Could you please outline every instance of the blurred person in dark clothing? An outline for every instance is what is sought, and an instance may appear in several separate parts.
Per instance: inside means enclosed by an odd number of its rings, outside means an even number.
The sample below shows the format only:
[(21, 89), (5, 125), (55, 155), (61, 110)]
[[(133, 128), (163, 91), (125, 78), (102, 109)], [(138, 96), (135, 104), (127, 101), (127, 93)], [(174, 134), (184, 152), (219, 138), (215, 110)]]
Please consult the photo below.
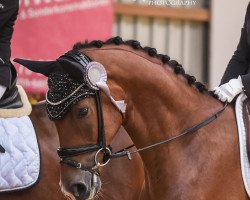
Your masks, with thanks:
[(12, 106), (20, 107), (20, 97), (17, 90), (16, 83), (17, 75), (16, 71), (14, 67), (10, 61), (11, 53), (11, 40), (13, 33), (14, 29), (14, 25), (17, 18), (19, 7), (19, 0), (0, 0), (0, 108), (6, 108), (6, 105), (12, 102), (16, 102)]

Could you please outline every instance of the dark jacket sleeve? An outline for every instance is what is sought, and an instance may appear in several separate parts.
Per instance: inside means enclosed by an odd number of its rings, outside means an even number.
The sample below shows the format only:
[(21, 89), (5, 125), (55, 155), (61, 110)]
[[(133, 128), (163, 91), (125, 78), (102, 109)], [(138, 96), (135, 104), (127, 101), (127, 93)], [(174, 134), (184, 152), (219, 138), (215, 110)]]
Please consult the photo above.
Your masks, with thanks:
[(245, 19), (243, 27), (241, 31), (241, 35), (239, 43), (237, 47), (237, 49), (231, 59), (221, 80), (221, 84), (227, 83), (228, 81), (241, 75), (243, 85), (247, 95), (250, 99), (250, 76), (249, 72), (250, 56), (250, 4), (249, 2), (247, 9), (245, 17)]
[(10, 43), (11, 45), (11, 40), (14, 28), (14, 24), (17, 17), (19, 6), (18, 0), (7, 0), (2, 3), (4, 7), (1, 9), (0, 10), (0, 57), (6, 61), (9, 61), (11, 54)]
[(10, 85), (11, 81), (11, 69), (10, 71), (11, 65), (10, 61), (11, 53), (11, 40), (14, 28), (14, 24), (17, 17), (19, 6), (19, 1), (17, 0), (2, 0), (1, 3), (2, 5), (0, 9), (0, 57), (5, 63), (0, 62), (0, 84), (5, 86), (7, 87)]
[(229, 62), (229, 63), (221, 80), (221, 84), (227, 83), (227, 82), (233, 78), (237, 78), (239, 75), (243, 75), (247, 74), (249, 66), (249, 58), (248, 60), (249, 54), (249, 48), (247, 42), (247, 33), (245, 28), (242, 28), (241, 32), (241, 36), (240, 41), (238, 45), (237, 49)]

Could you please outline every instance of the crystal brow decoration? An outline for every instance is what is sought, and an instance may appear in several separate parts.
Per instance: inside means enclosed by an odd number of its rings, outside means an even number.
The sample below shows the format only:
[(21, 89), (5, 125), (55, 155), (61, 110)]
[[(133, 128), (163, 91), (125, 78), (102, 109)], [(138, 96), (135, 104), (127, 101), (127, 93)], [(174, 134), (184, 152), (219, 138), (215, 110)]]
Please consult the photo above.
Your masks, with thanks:
[[(59, 117), (60, 118), (62, 113), (66, 110), (65, 109), (64, 107), (59, 113), (54, 115), (49, 111), (48, 111), (51, 117), (54, 118), (54, 119)], [(68, 103), (69, 105), (75, 101), (75, 99), (72, 100)], [(77, 96), (76, 100), (78, 98)]]
[(48, 92), (47, 92), (45, 97), (47, 102), (51, 105), (55, 106), (58, 105), (59, 105), (67, 100), (72, 96), (78, 91), (86, 84), (84, 83), (82, 84), (78, 87), (78, 88), (65, 98), (57, 102), (53, 103), (54, 102), (49, 101), (47, 95), (48, 97)]

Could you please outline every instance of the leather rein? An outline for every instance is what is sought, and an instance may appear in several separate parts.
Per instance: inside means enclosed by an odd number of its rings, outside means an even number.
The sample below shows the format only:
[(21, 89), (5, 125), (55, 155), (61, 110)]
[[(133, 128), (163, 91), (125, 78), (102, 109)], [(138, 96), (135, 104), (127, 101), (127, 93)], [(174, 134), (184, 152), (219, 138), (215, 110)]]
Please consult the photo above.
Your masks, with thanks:
[[(106, 144), (106, 139), (105, 135), (103, 114), (101, 100), (100, 90), (95, 90), (95, 96), (96, 104), (98, 119), (98, 137), (97, 144), (93, 145), (94, 144), (84, 146), (72, 147), (61, 147), (57, 149), (58, 154), (61, 159), (60, 163), (66, 164), (74, 168), (84, 170), (99, 175), (99, 168), (105, 165), (109, 162), (111, 158), (118, 158), (126, 156), (131, 160), (133, 154), (141, 152), (155, 147), (164, 144), (174, 141), (187, 135), (195, 133), (198, 130), (207, 125), (213, 121), (221, 115), (225, 110), (228, 104), (229, 103), (225, 102), (224, 106), (219, 110), (201, 122), (189, 128), (188, 128), (172, 137), (166, 139), (161, 141), (138, 149), (134, 151), (128, 151), (135, 145), (130, 145), (130, 146), (114, 153), (113, 154), (111, 146)], [(83, 164), (67, 158), (89, 153), (93, 153), (91, 152), (96, 152), (94, 160), (95, 162), (94, 166)], [(84, 54), (76, 54), (74, 55), (70, 55), (75, 61), (79, 63), (84, 67), (92, 60)], [(102, 156), (102, 160), (100, 162), (100, 156)]]
[(134, 151), (129, 151), (128, 149), (132, 148), (134, 145), (132, 145), (117, 152), (111, 155), (111, 158), (115, 158), (127, 156), (131, 161), (133, 154), (141, 152), (145, 150), (151, 149), (157, 146), (174, 141), (180, 138), (189, 134), (193, 134), (194, 133), (203, 127), (207, 125), (220, 116), (225, 110), (228, 104), (229, 103), (225, 102), (223, 107), (218, 111), (213, 114), (198, 124), (195, 125), (181, 132), (174, 136), (161, 141), (144, 147), (138, 149)]

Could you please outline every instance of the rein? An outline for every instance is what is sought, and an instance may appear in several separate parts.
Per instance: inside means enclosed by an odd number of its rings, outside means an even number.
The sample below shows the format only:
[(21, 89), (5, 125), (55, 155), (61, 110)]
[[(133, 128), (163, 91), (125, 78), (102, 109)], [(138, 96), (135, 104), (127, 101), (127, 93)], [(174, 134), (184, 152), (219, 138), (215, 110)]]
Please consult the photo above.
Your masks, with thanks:
[(195, 133), (198, 130), (207, 125), (213, 121), (221, 115), (225, 110), (228, 104), (229, 103), (225, 102), (224, 106), (218, 111), (207, 118), (198, 124), (195, 125), (191, 127), (172, 137), (156, 143), (138, 149), (134, 151), (127, 150), (135, 145), (132, 145), (111, 155), (111, 158), (117, 158), (127, 156), (131, 161), (132, 157), (132, 154), (138, 153), (143, 151), (146, 150), (151, 149), (157, 146), (174, 141), (180, 138), (189, 134)]

